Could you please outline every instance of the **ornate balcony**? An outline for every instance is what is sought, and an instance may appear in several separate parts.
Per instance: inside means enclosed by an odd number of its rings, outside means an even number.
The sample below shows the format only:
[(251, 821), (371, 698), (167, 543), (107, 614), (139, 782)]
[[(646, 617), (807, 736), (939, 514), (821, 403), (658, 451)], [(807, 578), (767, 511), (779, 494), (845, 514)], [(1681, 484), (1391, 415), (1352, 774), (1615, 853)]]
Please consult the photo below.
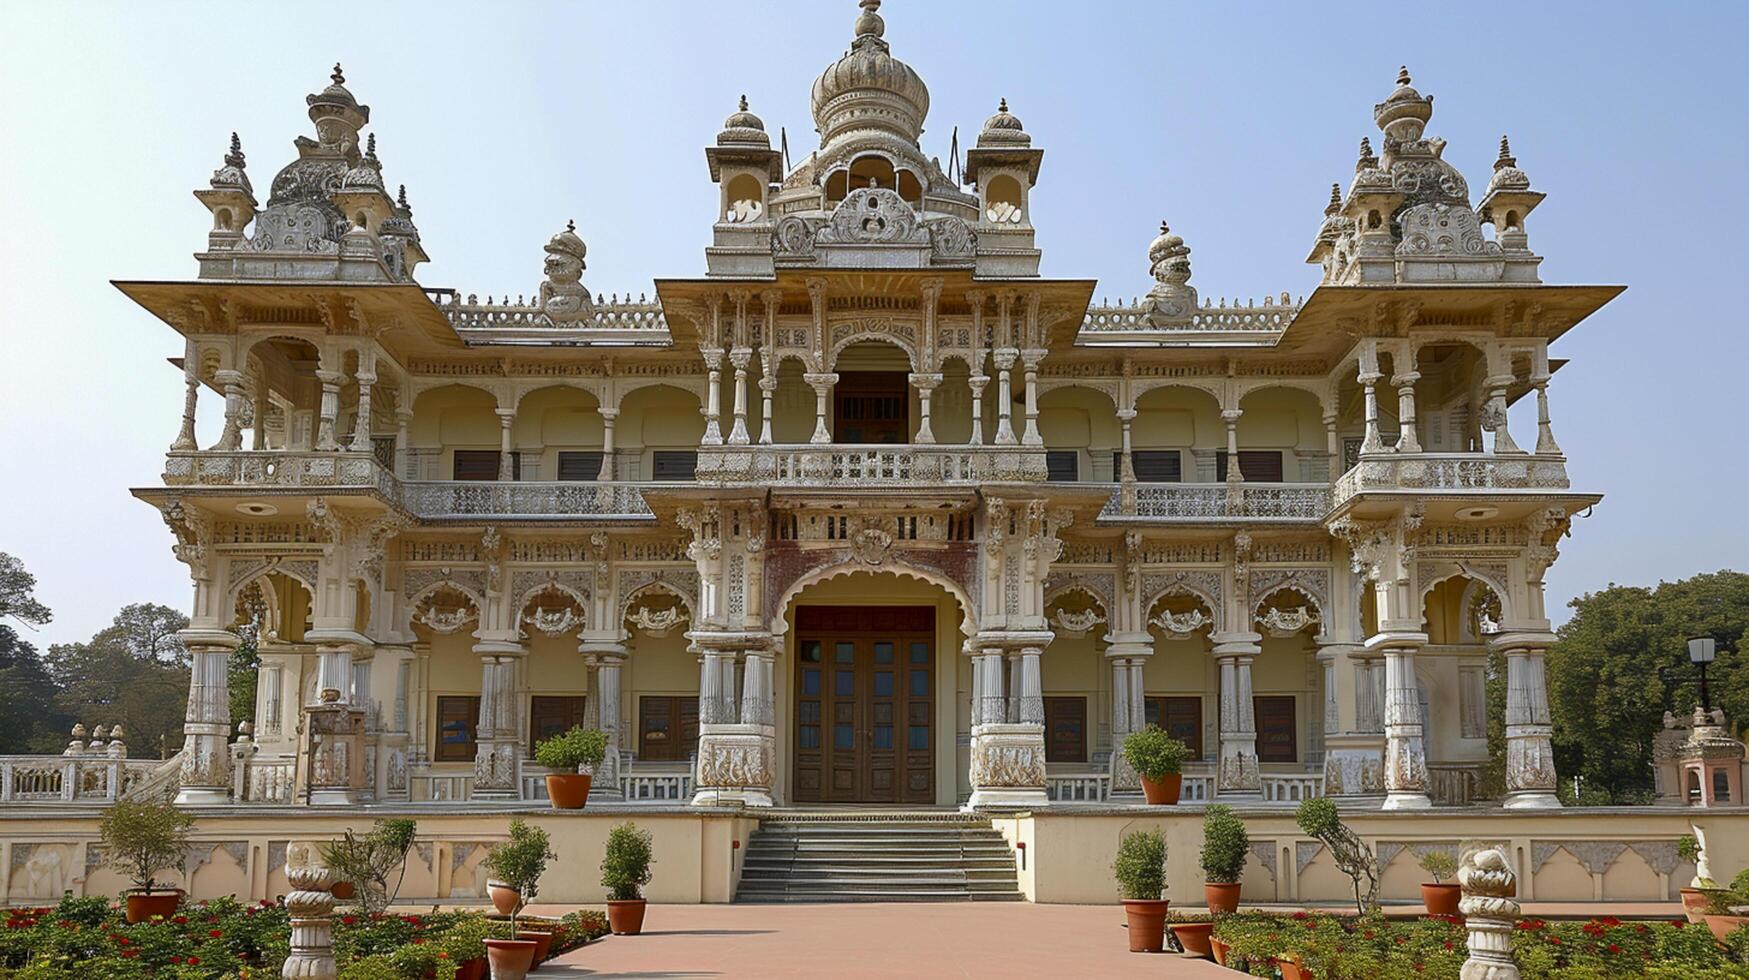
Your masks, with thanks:
[(543, 518), (561, 520), (582, 517), (649, 516), (651, 512), (641, 493), (642, 484), (582, 482), (523, 482), (424, 481), (401, 483), (401, 505), (422, 520), (469, 519), (520, 519)]
[(1378, 453), (1361, 455), (1359, 462), (1333, 484), (1332, 507), (1339, 507), (1357, 495), (1378, 492), (1436, 492), (1443, 494), (1542, 491), (1566, 491), (1570, 487), (1563, 455), (1456, 453), (1448, 454), (1423, 453), (1415, 454)]
[(1012, 446), (923, 445), (764, 445), (705, 447), (698, 452), (697, 481), (712, 484), (757, 484), (796, 488), (843, 489), (861, 487), (885, 487), (930, 484), (973, 485), (989, 482), (1043, 482), (1047, 476), (1043, 448)]
[(370, 490), (392, 499), (396, 493), (396, 479), (368, 453), (259, 451), (172, 451), (168, 455), (163, 476), (165, 485), (177, 487), (224, 487), (241, 486), (291, 490), (309, 488)]
[(1128, 494), (1119, 485), (1113, 485), (1114, 494), (1101, 513), (1101, 520), (1215, 522), (1318, 522), (1330, 510), (1330, 487), (1321, 483), (1244, 483), (1240, 484), (1136, 483)]

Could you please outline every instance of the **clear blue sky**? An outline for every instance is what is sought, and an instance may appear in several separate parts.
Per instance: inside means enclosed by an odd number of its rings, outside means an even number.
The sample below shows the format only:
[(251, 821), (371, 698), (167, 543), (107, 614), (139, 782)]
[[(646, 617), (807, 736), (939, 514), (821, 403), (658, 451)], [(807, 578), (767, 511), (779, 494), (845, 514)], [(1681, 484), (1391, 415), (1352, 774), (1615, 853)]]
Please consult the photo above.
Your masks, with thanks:
[[(192, 278), (210, 219), (194, 198), (239, 130), (259, 195), (309, 127), (303, 100), (340, 60), (357, 98), (369, 104), (388, 181), (406, 184), (431, 262), (421, 281), (471, 292), (533, 293), (546, 239), (574, 217), (590, 248), (587, 283), (599, 292), (646, 292), (655, 276), (700, 274), (716, 199), (702, 153), (743, 91), (773, 133), (786, 126), (797, 158), (816, 145), (807, 106), (810, 83), (850, 42), (854, 0), (520, 4), (11, 2), (0, 5), (0, 331), (6, 372), (0, 388), (0, 549), (23, 557), (57, 616), (37, 642), (83, 640), (126, 602), (152, 600), (187, 609), (189, 585), (160, 520), (125, 490), (155, 482), (181, 410), (180, 339), (107, 285), (107, 279)], [(1403, 62), (1436, 107), (1431, 127), (1479, 195), (1503, 131), (1545, 201), (1528, 225), (1546, 282), (1628, 284), (1628, 292), (1556, 345), (1571, 362), (1550, 388), (1555, 427), (1577, 486), (1609, 495), (1591, 518), (1578, 521), (1551, 576), (1551, 607), (1610, 582), (1645, 583), (1749, 563), (1743, 397), (1749, 216), (1744, 5), (1609, 3), (1473, 5), (1095, 3), (889, 0), (882, 11), (894, 53), (920, 72), (932, 92), (924, 149), (945, 159), (954, 126), (968, 141), (1004, 96), (1046, 154), (1034, 206), (1046, 275), (1098, 277), (1101, 295), (1137, 295), (1149, 287), (1144, 250), (1162, 216), (1193, 246), (1194, 283), (1209, 297), (1309, 292), (1317, 269), (1303, 264), (1332, 181), (1348, 182), (1358, 142)], [(202, 444), (216, 436), (218, 398), (203, 398)], [(1534, 436), (1521, 411), (1514, 417), (1521, 442)]]

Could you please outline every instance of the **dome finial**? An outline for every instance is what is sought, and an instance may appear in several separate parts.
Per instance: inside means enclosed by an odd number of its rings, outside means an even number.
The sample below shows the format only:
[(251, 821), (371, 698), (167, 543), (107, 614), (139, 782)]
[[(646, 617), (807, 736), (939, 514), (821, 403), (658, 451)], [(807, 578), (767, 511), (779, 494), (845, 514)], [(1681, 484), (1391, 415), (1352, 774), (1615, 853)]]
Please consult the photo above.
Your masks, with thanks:
[(1411, 84), (1411, 78), (1406, 65), (1402, 65), (1396, 80), (1397, 85), (1402, 86), (1407, 86)]
[(566, 231), (575, 233), (575, 226), (574, 219), (568, 219)]
[(738, 107), (740, 111), (744, 112), (749, 110), (749, 103), (746, 95), (742, 94), (739, 99)]
[(1500, 140), (1498, 162), (1514, 163), (1510, 147), (1508, 136), (1503, 134)]
[(855, 22), (855, 29), (857, 37), (871, 36), (879, 39), (884, 33), (884, 22), (878, 13), (882, 0), (859, 0), (859, 7), (863, 10)]
[(231, 135), (230, 149), (224, 159), (226, 164), (234, 167), (241, 168), (245, 166), (245, 157), (241, 147), (239, 135), (234, 130)]
[(1008, 112), (1008, 106), (1005, 97), (999, 100), (998, 112)]
[(1170, 230), (1168, 223), (1165, 219), (1160, 222), (1160, 233), (1163, 235), (1168, 234)]
[(1340, 211), (1341, 203), (1340, 184), (1332, 182), (1330, 197), (1325, 214), (1334, 214)]
[(411, 209), (407, 197), (406, 189), (404, 184), (400, 184), (398, 189), (397, 202), (398, 209), (409, 215), (411, 214)]
[(345, 81), (341, 64), (336, 62), (332, 73), (330, 77), (332, 82), (337, 85), (342, 85)]

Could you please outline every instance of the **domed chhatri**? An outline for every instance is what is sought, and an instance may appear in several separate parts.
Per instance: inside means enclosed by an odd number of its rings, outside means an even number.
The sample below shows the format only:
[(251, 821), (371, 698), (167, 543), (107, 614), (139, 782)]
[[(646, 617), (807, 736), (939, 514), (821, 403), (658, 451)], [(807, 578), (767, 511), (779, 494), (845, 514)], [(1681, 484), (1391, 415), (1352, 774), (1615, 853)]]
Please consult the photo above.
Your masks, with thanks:
[(1000, 100), (997, 112), (986, 120), (978, 139), (978, 147), (998, 146), (1031, 146), (1031, 137), (1025, 131), (1021, 120), (1010, 112), (1005, 98)]
[(1384, 102), (1375, 105), (1374, 118), (1380, 129), (1385, 132), (1388, 140), (1406, 142), (1420, 139), (1426, 124), (1431, 117), (1433, 97), (1420, 95), (1411, 85), (1411, 79), (1407, 67), (1403, 66), (1400, 70), (1395, 88)]
[(750, 111), (747, 96), (741, 95), (737, 110), (725, 119), (722, 130), (717, 137), (717, 144), (722, 145), (757, 145), (763, 147), (770, 147), (770, 137), (765, 131), (763, 121)]
[(856, 35), (848, 51), (817, 78), (812, 89), (811, 108), (824, 145), (845, 133), (863, 129), (887, 130), (915, 144), (920, 135), (929, 106), (929, 93), (922, 79), (912, 68), (891, 55), (888, 43), (883, 40), (884, 22), (879, 15), (880, 0), (860, 0), (862, 11), (855, 23)]

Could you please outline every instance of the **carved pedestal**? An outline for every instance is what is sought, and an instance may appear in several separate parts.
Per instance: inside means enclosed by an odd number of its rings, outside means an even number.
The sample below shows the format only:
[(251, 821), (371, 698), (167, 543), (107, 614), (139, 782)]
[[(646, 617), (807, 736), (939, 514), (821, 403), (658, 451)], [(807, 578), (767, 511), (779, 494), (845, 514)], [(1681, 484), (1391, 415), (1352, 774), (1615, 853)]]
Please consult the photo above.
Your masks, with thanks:
[(1512, 809), (1556, 809), (1561, 806), (1556, 794), (1557, 776), (1553, 755), (1551, 718), (1547, 698), (1543, 647), (1535, 645), (1513, 645), (1517, 635), (1508, 634), (1495, 645), (1506, 647), (1508, 687), (1505, 715), (1507, 793), (1503, 806)]
[(190, 688), (185, 719), (185, 744), (179, 774), (179, 787), (175, 802), (180, 805), (222, 804), (230, 801), (231, 771), (228, 678), (228, 661), (237, 644), (236, 638), (223, 631), (188, 631), (182, 634), (192, 657)]
[(775, 731), (769, 725), (731, 724), (710, 724), (701, 726), (696, 764), (694, 805), (713, 805), (733, 803), (749, 806), (773, 806), (772, 796), (775, 750)]
[(1516, 900), (1517, 878), (1503, 851), (1491, 848), (1465, 854), (1458, 875), (1463, 896), (1459, 905), (1468, 933), (1467, 945), (1469, 952), (1460, 972), (1461, 980), (1519, 980), (1520, 972), (1512, 956), (1512, 934), (1520, 914), (1520, 906)]
[(992, 723), (974, 727), (970, 761), (971, 794), (967, 809), (1000, 808), (1041, 808), (1049, 805), (1045, 789), (1046, 773), (1043, 725), (1018, 723)]
[(1350, 800), (1369, 797), (1382, 799), (1384, 792), (1384, 736), (1376, 733), (1344, 733), (1326, 735), (1324, 768), (1325, 796)]
[(310, 733), (309, 797), (310, 805), (354, 805), (362, 802), (365, 716), (363, 710), (338, 702), (330, 702), (306, 708), (308, 729)]
[(333, 928), (331, 916), (336, 902), (330, 891), (338, 878), (334, 871), (322, 866), (319, 846), (315, 842), (297, 841), (288, 846), (285, 871), (291, 890), (285, 900), (290, 917), (290, 948), (282, 968), (281, 977), (299, 980), (332, 980), (339, 974), (333, 947)]

